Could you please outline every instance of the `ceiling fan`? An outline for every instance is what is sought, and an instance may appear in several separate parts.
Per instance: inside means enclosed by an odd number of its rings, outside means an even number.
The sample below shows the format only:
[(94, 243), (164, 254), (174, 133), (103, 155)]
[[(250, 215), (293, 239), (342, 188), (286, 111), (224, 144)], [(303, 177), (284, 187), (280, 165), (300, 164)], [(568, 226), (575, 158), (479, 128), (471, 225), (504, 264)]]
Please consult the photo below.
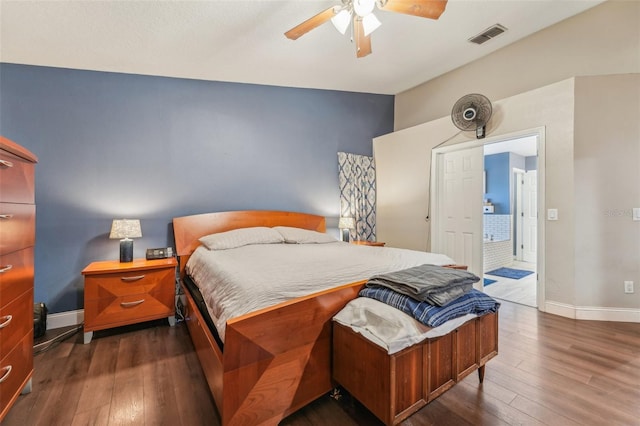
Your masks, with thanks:
[(370, 34), (382, 24), (373, 13), (375, 5), (381, 10), (406, 14), (432, 19), (438, 19), (445, 9), (447, 0), (342, 0), (342, 4), (330, 7), (284, 33), (287, 38), (294, 40), (326, 22), (330, 19), (338, 31), (344, 34), (352, 21), (352, 37), (356, 45), (356, 56), (360, 58), (366, 56), (372, 52)]

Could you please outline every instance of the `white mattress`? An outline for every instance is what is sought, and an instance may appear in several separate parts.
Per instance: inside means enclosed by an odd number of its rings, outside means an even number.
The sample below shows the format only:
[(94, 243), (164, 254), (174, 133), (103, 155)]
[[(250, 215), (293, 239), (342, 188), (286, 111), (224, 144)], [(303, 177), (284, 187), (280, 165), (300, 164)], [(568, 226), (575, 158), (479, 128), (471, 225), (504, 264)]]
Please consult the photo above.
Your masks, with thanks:
[(201, 246), (195, 250), (186, 266), (187, 273), (191, 276), (201, 292), (221, 339), (224, 341), (226, 323), (229, 319), (292, 299), (367, 278), (373, 275), (407, 268), (427, 263), (438, 265), (453, 264), (453, 260), (445, 255), (385, 247), (361, 246), (340, 242), (321, 244), (256, 244), (225, 250), (209, 250)]

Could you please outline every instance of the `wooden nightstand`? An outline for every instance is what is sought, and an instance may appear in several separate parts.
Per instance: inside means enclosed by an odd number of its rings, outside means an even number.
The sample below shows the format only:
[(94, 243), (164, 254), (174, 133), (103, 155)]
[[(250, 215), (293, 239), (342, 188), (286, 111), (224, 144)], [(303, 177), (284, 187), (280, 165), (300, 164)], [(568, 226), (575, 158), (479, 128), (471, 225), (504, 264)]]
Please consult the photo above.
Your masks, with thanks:
[(363, 241), (358, 240), (354, 241), (351, 241), (351, 244), (362, 245), (370, 246), (381, 247), (385, 246), (385, 243), (383, 242)]
[(107, 261), (93, 262), (82, 271), (85, 280), (84, 293), (84, 344), (90, 343), (93, 336), (93, 331), (100, 330), (167, 317), (171, 326), (175, 325), (175, 272), (177, 265), (176, 259), (172, 258), (152, 260), (136, 259), (132, 262)]

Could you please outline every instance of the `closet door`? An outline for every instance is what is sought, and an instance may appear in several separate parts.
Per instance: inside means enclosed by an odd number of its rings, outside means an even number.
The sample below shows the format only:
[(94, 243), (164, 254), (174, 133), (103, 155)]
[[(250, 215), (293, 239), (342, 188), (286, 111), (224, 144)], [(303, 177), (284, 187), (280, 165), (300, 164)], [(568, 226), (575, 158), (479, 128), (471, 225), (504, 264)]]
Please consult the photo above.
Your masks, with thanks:
[(436, 190), (435, 194), (437, 201), (434, 205), (435, 209), (432, 248), (434, 252), (443, 253), (454, 259), (457, 264), (467, 265), (469, 270), (479, 276), (483, 274), (482, 244), (483, 216), (482, 205), (483, 183), (483, 146), (447, 152), (436, 153), (436, 165), (434, 186)]

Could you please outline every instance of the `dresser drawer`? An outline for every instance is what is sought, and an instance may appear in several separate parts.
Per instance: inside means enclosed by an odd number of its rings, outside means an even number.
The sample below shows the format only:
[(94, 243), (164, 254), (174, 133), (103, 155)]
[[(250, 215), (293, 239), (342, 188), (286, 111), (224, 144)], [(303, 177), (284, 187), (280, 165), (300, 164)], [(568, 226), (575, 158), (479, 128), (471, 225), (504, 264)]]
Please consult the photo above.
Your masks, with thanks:
[(0, 257), (0, 307), (5, 305), (13, 300), (28, 290), (33, 288), (34, 270), (34, 265), (33, 261), (34, 251), (34, 247), (29, 247)]
[(30, 162), (4, 150), (0, 149), (0, 202), (7, 202), (29, 204), (34, 204), (34, 163)]
[(26, 204), (0, 203), (0, 255), (10, 253), (28, 247), (34, 246), (35, 242), (35, 206)]
[(4, 306), (0, 307), (0, 357), (10, 351), (23, 337), (27, 335), (32, 328), (33, 314), (33, 291), (31, 290), (26, 292), (18, 298)]
[(165, 268), (161, 269), (140, 271), (125, 271), (114, 273), (90, 275), (85, 277), (85, 300), (91, 300), (126, 296), (143, 294), (147, 293), (152, 294), (158, 291), (162, 291), (162, 286), (174, 288), (165, 284), (168, 282), (173, 282), (175, 272), (173, 268)]
[(84, 332), (114, 327), (127, 324), (166, 317), (174, 314), (174, 287), (165, 285), (152, 288), (150, 292), (144, 293), (119, 296), (112, 295), (97, 299), (85, 300), (85, 321)]
[(0, 360), (0, 410), (0, 419), (2, 419), (10, 407), (10, 403), (16, 399), (24, 386), (33, 373), (33, 358), (32, 354), (33, 348), (33, 331), (30, 331), (12, 351)]

